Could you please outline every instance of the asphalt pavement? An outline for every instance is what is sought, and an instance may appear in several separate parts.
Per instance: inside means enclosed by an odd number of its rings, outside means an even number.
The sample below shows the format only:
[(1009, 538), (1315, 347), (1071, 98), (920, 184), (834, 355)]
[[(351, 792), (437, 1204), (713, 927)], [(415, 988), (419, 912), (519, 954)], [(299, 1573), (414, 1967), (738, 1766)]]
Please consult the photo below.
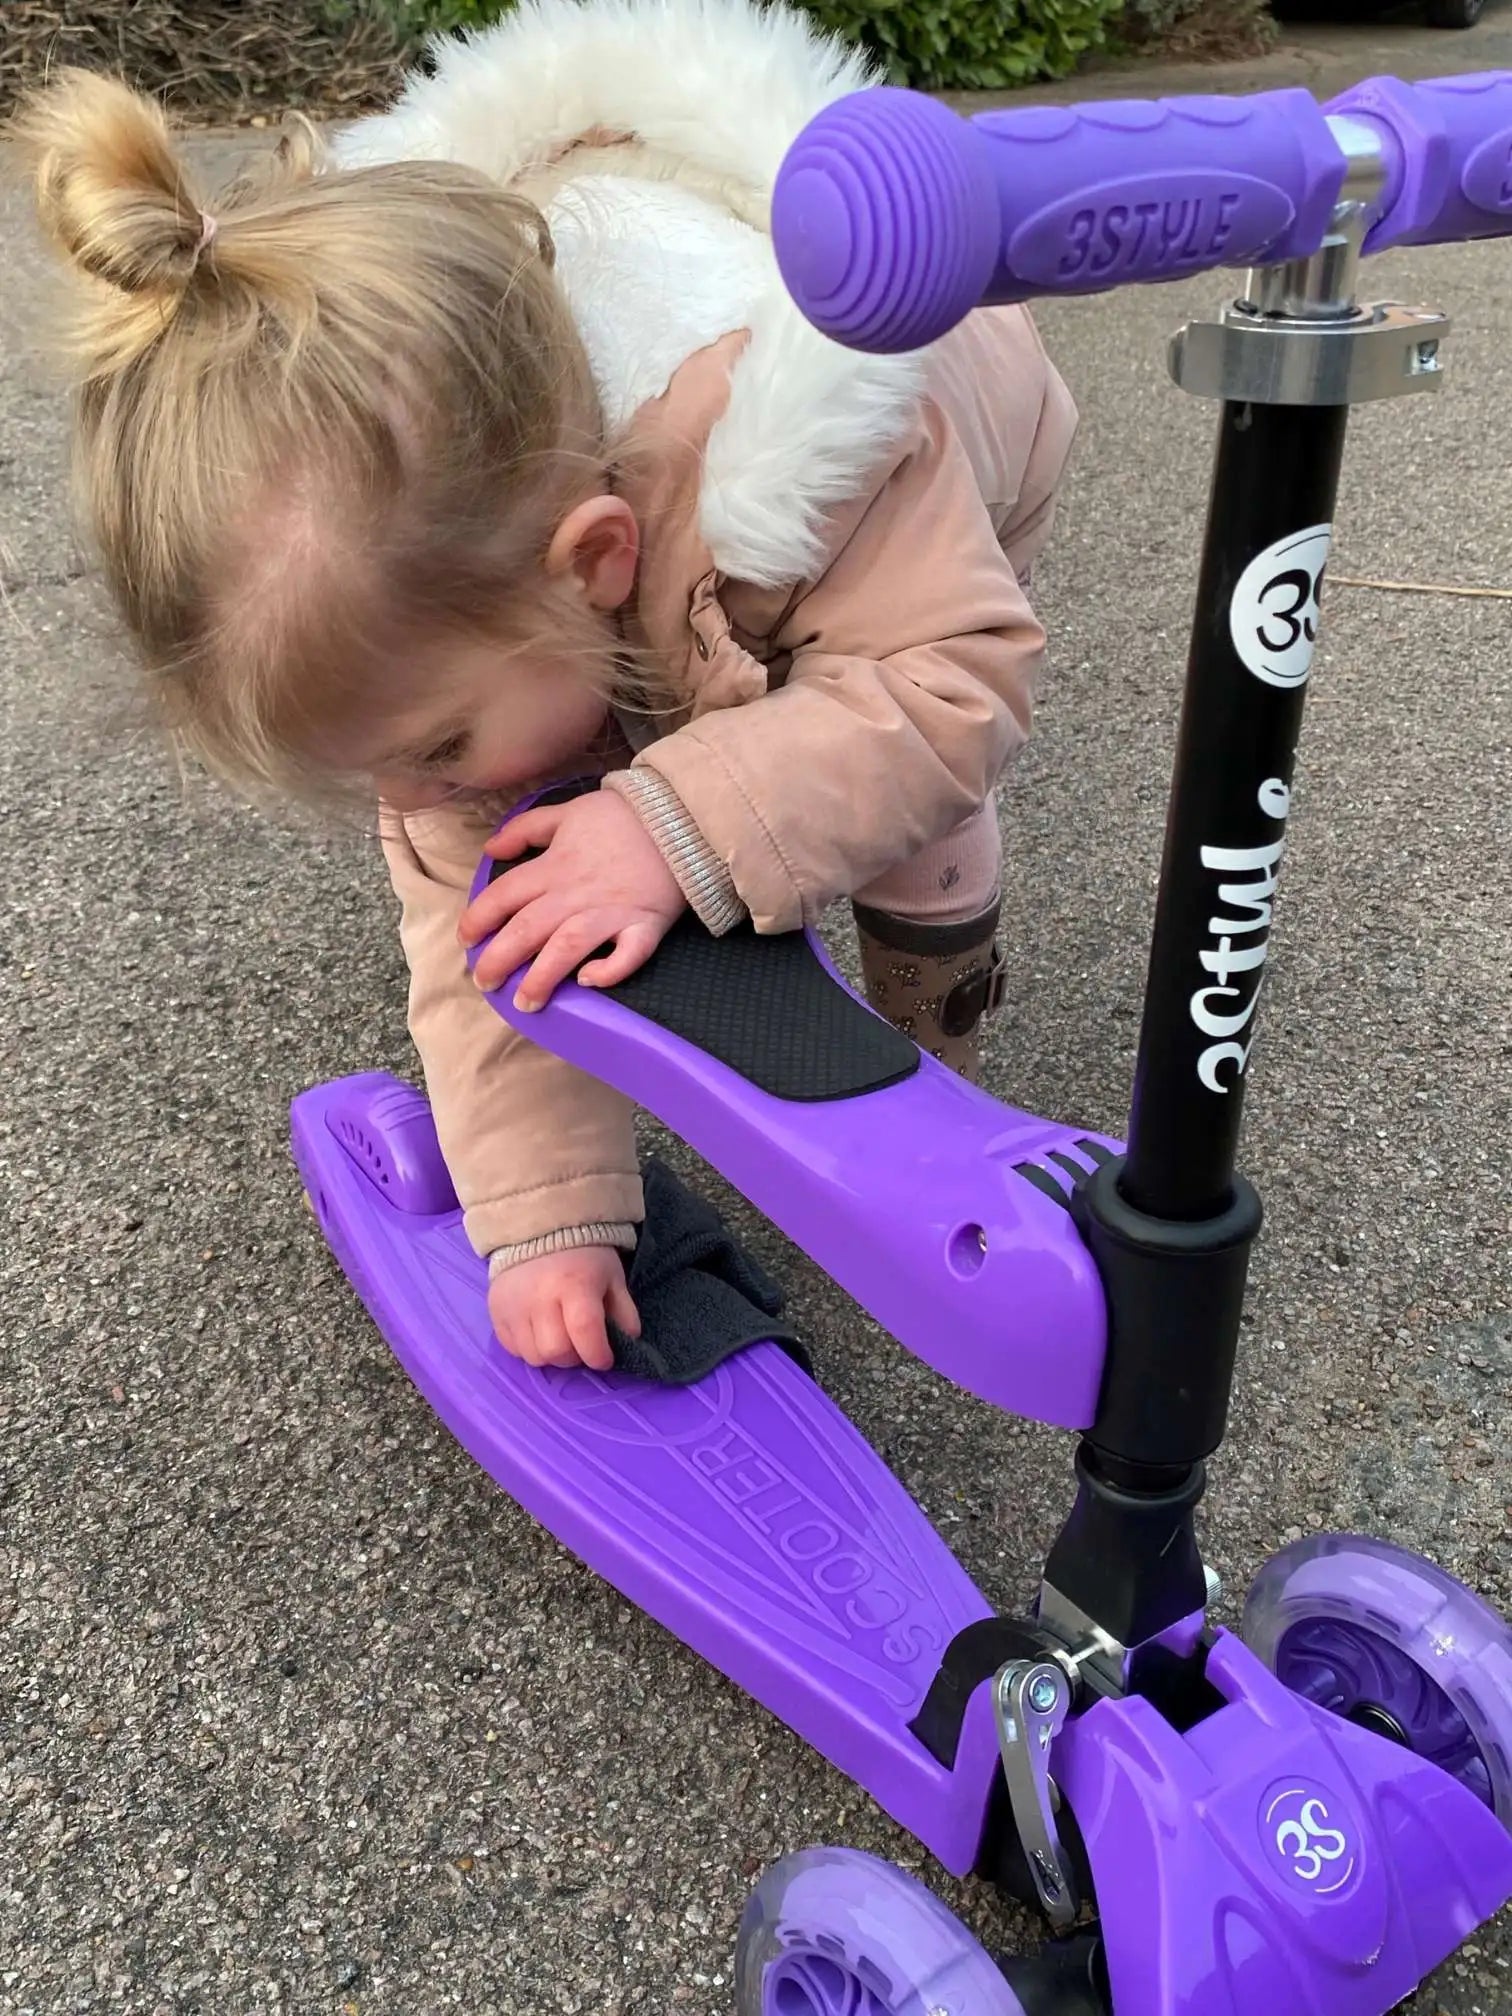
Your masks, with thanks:
[[(13, 199), (0, 229), (0, 1065), (0, 2010), (11, 2016), (440, 2016), (728, 2016), (733, 1932), (751, 1877), (778, 1854), (817, 1840), (860, 1845), (918, 1870), (984, 1935), (1011, 1943), (1026, 1929), (978, 1884), (951, 1884), (856, 1789), (578, 1565), (495, 1490), (430, 1417), (336, 1269), (301, 1201), (286, 1149), (287, 1101), (307, 1083), (360, 1069), (410, 1070), (393, 908), (376, 851), (362, 835), (265, 821), (174, 769), (138, 720), (129, 663), (66, 524), (63, 408), (27, 333), (40, 267)], [(1374, 293), (1441, 304), (1456, 318), (1442, 394), (1360, 412), (1352, 424), (1323, 642), (1314, 672), (1244, 1160), (1268, 1202), (1229, 1441), (1203, 1515), (1204, 1548), (1236, 1597), (1278, 1544), (1321, 1528), (1370, 1529), (1423, 1549), (1512, 1614), (1512, 1266), (1506, 1162), (1512, 1131), (1512, 420), (1512, 249), (1492, 244), (1385, 257), (1371, 272)], [(1054, 641), (1037, 736), (1007, 808), (1009, 988), (991, 1039), (990, 1085), (1013, 1102), (1118, 1131), (1128, 1080), (1215, 415), (1165, 379), (1164, 337), (1224, 292), (1211, 280), (1043, 308), (1041, 324), (1085, 414), (1060, 534), (1036, 586)], [(785, 1277), (828, 1387), (884, 1452), (995, 1602), (1022, 1600), (1068, 1500), (1068, 1438), (1001, 1419), (901, 1353), (813, 1268), (710, 1179), (744, 1238)], [(1420, 2016), (1510, 2016), (1512, 1922), (1473, 1938), (1410, 2006)], [(1345, 577), (1428, 585), (1430, 594), (1346, 585)]]

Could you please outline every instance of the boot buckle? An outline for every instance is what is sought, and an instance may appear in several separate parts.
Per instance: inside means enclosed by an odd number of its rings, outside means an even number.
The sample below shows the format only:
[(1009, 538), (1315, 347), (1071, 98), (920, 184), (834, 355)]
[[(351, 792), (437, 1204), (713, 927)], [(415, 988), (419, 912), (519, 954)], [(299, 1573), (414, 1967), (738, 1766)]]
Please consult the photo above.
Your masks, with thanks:
[(1001, 945), (993, 943), (986, 968), (977, 969), (958, 982), (940, 1001), (937, 1018), (942, 1034), (948, 1038), (960, 1038), (970, 1033), (984, 1019), (1000, 1008), (1006, 989), (1006, 960)]

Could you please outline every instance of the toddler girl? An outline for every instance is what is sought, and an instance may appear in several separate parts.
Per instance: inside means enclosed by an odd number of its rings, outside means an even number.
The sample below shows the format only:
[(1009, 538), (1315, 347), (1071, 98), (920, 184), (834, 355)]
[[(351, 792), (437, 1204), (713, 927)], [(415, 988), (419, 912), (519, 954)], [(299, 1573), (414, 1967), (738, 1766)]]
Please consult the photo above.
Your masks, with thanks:
[[(776, 166), (808, 117), (867, 79), (860, 63), (791, 14), (740, 0), (533, 0), (492, 32), (441, 46), (391, 110), (321, 144), (296, 133), (259, 176), (202, 203), (154, 105), (106, 79), (66, 72), (20, 115), (44, 223), (78, 274), (76, 454), (83, 505), (170, 733), (228, 781), (261, 793), (375, 797), (411, 975), (410, 1023), (471, 1243), (490, 1260), (490, 1311), (504, 1345), (535, 1365), (610, 1364), (605, 1315), (636, 1331), (621, 1259), (644, 1212), (629, 1104), (510, 1030), (480, 995), (527, 959), (520, 1004), (535, 1007), (598, 946), (581, 982), (612, 985), (642, 964), (687, 905), (716, 934), (749, 917), (759, 933), (793, 930), (850, 896), (872, 1004), (956, 1069), (975, 1073), (981, 1020), (999, 983), (997, 781), (1026, 734), (1043, 636), (1021, 586), (1046, 536), (1075, 414), (1024, 310), (980, 311), (927, 354), (878, 358), (846, 352), (808, 328), (782, 289), (765, 226)], [(600, 773), (601, 789), (493, 832), (511, 802), (542, 781)], [(544, 846), (463, 911), (483, 846), (503, 858)], [(463, 946), (498, 931), (470, 978)]]

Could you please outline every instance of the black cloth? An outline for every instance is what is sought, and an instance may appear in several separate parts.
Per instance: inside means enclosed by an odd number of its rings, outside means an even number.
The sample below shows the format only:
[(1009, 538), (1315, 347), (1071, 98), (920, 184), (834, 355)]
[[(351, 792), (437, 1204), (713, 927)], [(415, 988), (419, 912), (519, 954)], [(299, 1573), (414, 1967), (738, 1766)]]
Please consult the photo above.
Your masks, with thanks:
[(712, 1205), (690, 1192), (664, 1163), (651, 1157), (643, 1168), (646, 1216), (626, 1268), (627, 1284), (641, 1318), (641, 1336), (632, 1338), (610, 1323), (616, 1370), (660, 1384), (692, 1384), (743, 1347), (766, 1338), (777, 1342), (812, 1377), (810, 1356), (795, 1332), (778, 1318), (786, 1300), (780, 1287), (738, 1246)]

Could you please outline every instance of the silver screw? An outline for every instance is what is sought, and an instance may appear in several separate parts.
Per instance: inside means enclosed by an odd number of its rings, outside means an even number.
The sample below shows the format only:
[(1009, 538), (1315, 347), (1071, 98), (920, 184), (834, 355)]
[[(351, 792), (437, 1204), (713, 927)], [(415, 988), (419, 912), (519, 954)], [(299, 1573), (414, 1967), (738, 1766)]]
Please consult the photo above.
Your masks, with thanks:
[(1058, 1704), (1060, 1690), (1055, 1678), (1049, 1674), (1041, 1673), (1031, 1680), (1027, 1693), (1030, 1706), (1038, 1714), (1049, 1714)]
[(1064, 1887), (1060, 1873), (1041, 1851), (1035, 1850), (1033, 1860), (1046, 1896), (1053, 1900), (1059, 1898)]

